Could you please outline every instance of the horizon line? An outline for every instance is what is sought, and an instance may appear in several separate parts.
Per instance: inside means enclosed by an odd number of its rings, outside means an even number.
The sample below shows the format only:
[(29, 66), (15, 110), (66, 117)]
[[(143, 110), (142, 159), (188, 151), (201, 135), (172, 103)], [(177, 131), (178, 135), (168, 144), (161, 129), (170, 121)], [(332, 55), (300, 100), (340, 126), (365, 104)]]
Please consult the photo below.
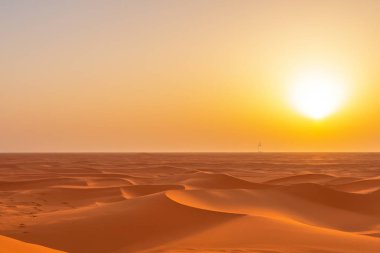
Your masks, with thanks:
[(262, 152), (254, 151), (22, 151), (18, 152), (13, 151), (9, 152), (0, 152), (0, 155), (5, 154), (210, 154), (227, 153), (231, 154), (235, 153), (236, 154), (263, 154), (268, 153), (266, 154), (283, 153), (380, 153), (380, 151), (260, 151)]

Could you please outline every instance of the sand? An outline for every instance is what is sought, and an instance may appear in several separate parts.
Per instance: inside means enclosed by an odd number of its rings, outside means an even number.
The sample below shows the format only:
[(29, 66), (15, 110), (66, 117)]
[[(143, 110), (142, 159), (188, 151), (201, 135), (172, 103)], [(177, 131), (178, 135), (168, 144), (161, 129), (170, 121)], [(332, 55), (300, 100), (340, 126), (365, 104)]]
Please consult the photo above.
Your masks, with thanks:
[(94, 252), (232, 252), (288, 253), (380, 253), (380, 154), (206, 154), (0, 154), (0, 253), (45, 252)]
[(29, 253), (58, 253), (63, 251), (61, 251), (55, 250), (44, 247), (23, 242), (11, 238), (3, 237), (5, 236), (0, 236), (0, 253)]

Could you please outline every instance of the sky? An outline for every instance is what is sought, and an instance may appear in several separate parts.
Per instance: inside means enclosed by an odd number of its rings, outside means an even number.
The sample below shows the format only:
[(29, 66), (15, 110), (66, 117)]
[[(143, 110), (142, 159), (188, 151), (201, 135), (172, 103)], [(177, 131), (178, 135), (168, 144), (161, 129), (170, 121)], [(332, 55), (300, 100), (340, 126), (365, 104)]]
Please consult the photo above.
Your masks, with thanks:
[[(0, 152), (201, 152), (216, 151), (235, 152), (256, 151), (258, 142), (262, 142), (264, 151), (278, 152), (338, 151), (380, 151), (380, 1), (374, 0), (309, 1), (305, 0), (213, 0), (138, 0), (122, 1), (74, 0), (56, 1), (2, 0), (0, 4)], [(290, 101), (294, 76), (317, 69), (324, 69), (342, 78), (345, 101), (328, 117), (316, 120), (299, 113)]]

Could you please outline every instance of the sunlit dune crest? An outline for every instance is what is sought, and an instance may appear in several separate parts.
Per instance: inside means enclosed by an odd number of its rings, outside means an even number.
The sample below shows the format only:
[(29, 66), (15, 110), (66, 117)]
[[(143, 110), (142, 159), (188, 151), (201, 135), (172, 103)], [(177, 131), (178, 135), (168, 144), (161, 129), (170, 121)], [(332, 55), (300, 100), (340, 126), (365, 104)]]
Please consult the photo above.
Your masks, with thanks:
[(63, 253), (63, 251), (60, 251), (51, 249), (37, 245), (35, 245), (23, 242), (11, 238), (3, 237), (5, 236), (0, 236), (0, 253), (21, 253), (25, 252), (30, 253)]

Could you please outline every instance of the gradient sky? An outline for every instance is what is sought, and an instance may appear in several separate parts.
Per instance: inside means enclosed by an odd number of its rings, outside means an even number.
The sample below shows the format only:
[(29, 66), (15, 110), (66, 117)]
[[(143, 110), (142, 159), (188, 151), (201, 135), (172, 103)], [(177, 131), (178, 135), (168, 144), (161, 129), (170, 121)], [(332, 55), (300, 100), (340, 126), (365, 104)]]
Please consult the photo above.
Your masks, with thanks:
[[(117, 1), (76, 0), (54, 1), (0, 0), (0, 148), (0, 152), (122, 151), (253, 151), (261, 139), (266, 151), (380, 151), (380, 1), (374, 0), (309, 1), (305, 0), (283, 1), (266, 0), (202, 1), (155, 0)], [(322, 121), (316, 121), (299, 114), (289, 103), (289, 81), (294, 73), (310, 66), (323, 66), (342, 75), (347, 81), (347, 102), (335, 113)]]

